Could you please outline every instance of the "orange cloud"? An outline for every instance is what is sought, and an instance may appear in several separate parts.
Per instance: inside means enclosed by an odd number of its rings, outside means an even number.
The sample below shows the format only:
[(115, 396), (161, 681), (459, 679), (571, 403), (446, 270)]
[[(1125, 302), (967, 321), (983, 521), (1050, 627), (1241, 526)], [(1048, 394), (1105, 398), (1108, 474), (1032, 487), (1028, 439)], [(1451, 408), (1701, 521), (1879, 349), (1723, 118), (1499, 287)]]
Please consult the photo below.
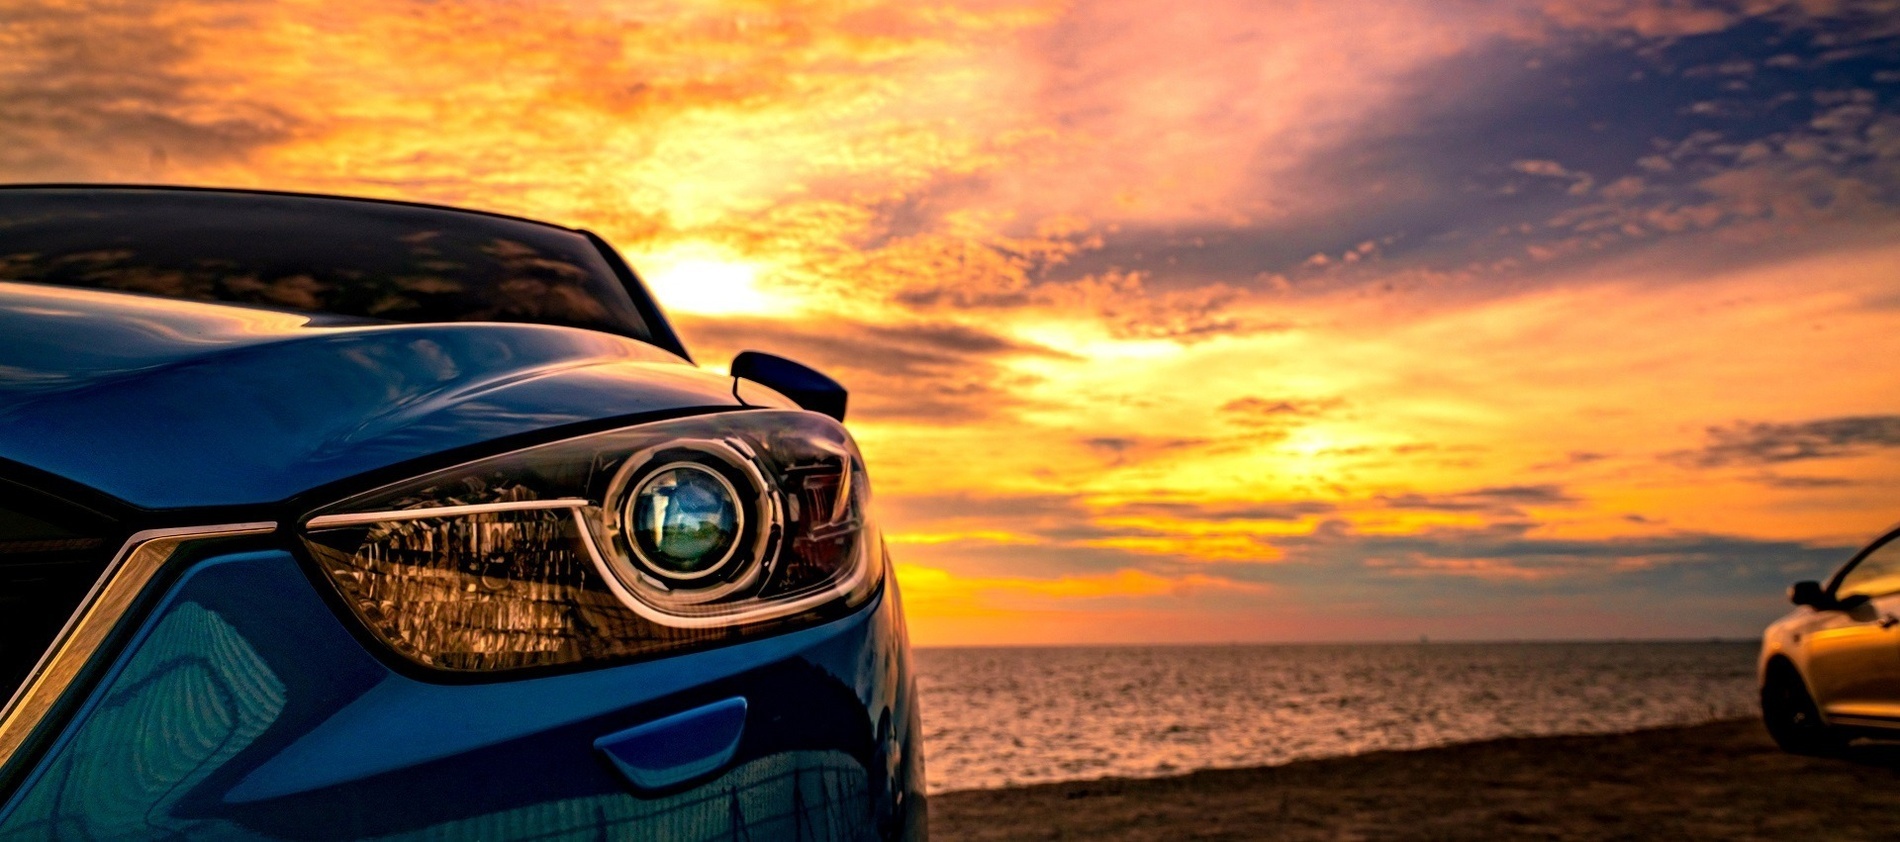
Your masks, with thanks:
[[(1147, 1), (962, 0), (945, 4), (723, 0), (701, 3), (157, 2), (32, 0), (9, 7), (0, 39), (0, 178), (156, 181), (322, 191), (464, 204), (591, 227), (621, 245), (707, 365), (748, 347), (820, 364), (853, 389), (853, 428), (870, 460), (912, 609), (939, 640), (1062, 639), (1061, 615), (1096, 640), (1136, 627), (1183, 639), (1304, 634), (1289, 605), (1363, 604), (1368, 614), (1432, 605), (1475, 619), (1534, 590), (1606, 575), (1577, 600), (1677, 593), (1679, 560), (1743, 556), (1723, 634), (1754, 624), (1777, 584), (1891, 519), (1900, 450), (1863, 441), (1774, 462), (1710, 430), (1824, 435), (1847, 420), (1892, 417), (1900, 383), (1879, 364), (1898, 357), (1899, 116), (1873, 89), (1894, 68), (1829, 65), (1861, 37), (1832, 3), (1782, 4), (1753, 24), (1782, 27), (1776, 52), (1731, 31), (1746, 15), (1646, 0), (1584, 0), (1509, 8), (1430, 2), (1259, 3), (1219, 0), (1164, 10)], [(1693, 43), (1743, 60), (1700, 70), (1669, 50)], [(1773, 62), (1782, 78), (1728, 84)]]

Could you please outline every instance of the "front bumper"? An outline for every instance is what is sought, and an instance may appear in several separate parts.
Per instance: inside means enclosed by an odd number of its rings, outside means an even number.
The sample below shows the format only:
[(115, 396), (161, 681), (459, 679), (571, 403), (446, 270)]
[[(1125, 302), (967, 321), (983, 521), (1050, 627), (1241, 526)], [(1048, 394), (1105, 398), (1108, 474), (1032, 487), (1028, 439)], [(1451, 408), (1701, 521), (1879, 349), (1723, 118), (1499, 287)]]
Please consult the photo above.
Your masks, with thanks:
[[(895, 585), (851, 616), (787, 634), (660, 660), (524, 680), (450, 684), (401, 673), (373, 653), (327, 605), (292, 555), (274, 549), (202, 557), (177, 577), (35, 757), (0, 791), (0, 838), (553, 839), (577, 838), (776, 839), (920, 838), (924, 827), (924, 781), (916, 699)], [(596, 739), (736, 696), (747, 701), (737, 748), (718, 768), (667, 789), (641, 791), (594, 747)]]

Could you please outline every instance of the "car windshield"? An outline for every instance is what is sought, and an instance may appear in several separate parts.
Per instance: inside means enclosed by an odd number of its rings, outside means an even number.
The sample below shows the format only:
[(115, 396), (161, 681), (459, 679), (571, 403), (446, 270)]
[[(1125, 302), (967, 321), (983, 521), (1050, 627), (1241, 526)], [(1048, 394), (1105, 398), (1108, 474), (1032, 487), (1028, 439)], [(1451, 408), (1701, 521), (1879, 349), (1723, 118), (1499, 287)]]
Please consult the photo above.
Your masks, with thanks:
[(654, 341), (648, 318), (652, 302), (637, 302), (591, 239), (576, 231), (505, 217), (394, 203), (280, 194), (125, 188), (22, 188), (0, 190), (0, 280), (113, 290), (286, 309), (389, 322), (504, 321), (588, 328)]

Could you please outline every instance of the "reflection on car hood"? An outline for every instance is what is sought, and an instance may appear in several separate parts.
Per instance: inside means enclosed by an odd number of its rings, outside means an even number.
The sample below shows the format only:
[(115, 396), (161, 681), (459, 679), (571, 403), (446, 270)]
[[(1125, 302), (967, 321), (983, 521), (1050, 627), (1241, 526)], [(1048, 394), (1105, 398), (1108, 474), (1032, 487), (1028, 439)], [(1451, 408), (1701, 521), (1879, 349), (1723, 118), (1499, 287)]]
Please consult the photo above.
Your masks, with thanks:
[(669, 353), (628, 338), (578, 329), (517, 324), (329, 325), (310, 315), (123, 294), (0, 282), (0, 457), (48, 471), (146, 508), (268, 503), (362, 472), (496, 438), (577, 422), (682, 408), (736, 406), (730, 379), (694, 368)]

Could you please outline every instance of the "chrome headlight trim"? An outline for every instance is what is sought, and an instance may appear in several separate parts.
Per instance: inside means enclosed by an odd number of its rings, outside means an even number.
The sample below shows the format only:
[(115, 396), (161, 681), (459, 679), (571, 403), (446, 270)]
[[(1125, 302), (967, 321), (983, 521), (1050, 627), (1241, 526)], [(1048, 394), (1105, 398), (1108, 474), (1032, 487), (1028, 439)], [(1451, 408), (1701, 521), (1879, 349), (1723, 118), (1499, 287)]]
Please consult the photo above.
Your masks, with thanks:
[[(630, 454), (610, 482), (599, 511), (597, 530), (586, 530), (594, 557), (616, 558), (614, 552), (603, 553), (599, 541), (623, 545), (635, 564), (610, 564), (602, 572), (611, 586), (616, 583), (623, 587), (614, 593), (624, 602), (631, 596), (664, 611), (669, 603), (684, 607), (712, 602), (754, 585), (769, 572), (769, 563), (762, 563), (783, 527), (783, 514), (770, 479), (758, 468), (756, 452), (741, 441), (713, 438), (693, 438), (660, 442)], [(642, 554), (628, 524), (635, 496), (647, 480), (670, 468), (684, 463), (712, 474), (731, 491), (741, 524), (728, 556), (712, 569), (690, 576), (669, 576), (641, 569), (641, 565), (658, 567)], [(723, 572), (736, 557), (743, 564), (748, 553), (755, 562), (732, 579), (705, 588), (692, 583)], [(700, 462), (679, 457), (688, 452), (715, 461), (738, 474), (747, 487), (743, 491), (721, 472)], [(752, 540), (747, 543), (747, 525), (751, 526)]]
[[(413, 475), (318, 507), (299, 522), (302, 544), (351, 612), (382, 642), (425, 667), (461, 672), (532, 668), (714, 644), (754, 633), (773, 633), (774, 621), (861, 603), (883, 578), (878, 532), (868, 513), (870, 489), (856, 444), (836, 420), (797, 410), (749, 409), (662, 419), (548, 441)], [(649, 479), (684, 465), (715, 475), (734, 509), (732, 544), (708, 550), (719, 562), (681, 575), (643, 554), (632, 513), (635, 495)], [(409, 612), (441, 613), (443, 625)], [(511, 638), (526, 648), (492, 648)]]
[(588, 500), (577, 498), (560, 498), (556, 499), (479, 504), (472, 504), (354, 513), (327, 515), (312, 518), (305, 523), (306, 529), (325, 529), (396, 521), (425, 519), (513, 511), (581, 508), (590, 505)]
[(675, 614), (653, 607), (627, 588), (603, 554), (583, 520), (581, 524), (585, 544), (593, 562), (608, 587), (623, 604), (639, 616), (656, 623), (683, 629), (708, 629), (769, 620), (790, 616), (824, 606), (851, 593), (861, 586), (870, 572), (871, 560), (867, 551), (876, 535), (867, 535), (859, 550), (861, 556), (850, 574), (832, 585), (802, 597), (766, 603), (731, 613), (696, 615)]
[(623, 605), (644, 619), (663, 625), (685, 629), (707, 629), (790, 616), (820, 607), (851, 593), (863, 585), (875, 560), (869, 551), (877, 542), (878, 535), (868, 533), (860, 543), (860, 556), (850, 574), (832, 585), (802, 597), (764, 604), (738, 612), (703, 615), (677, 614), (654, 607), (625, 584), (618, 566), (603, 554), (589, 519), (603, 510), (586, 500), (561, 499), (556, 500), (432, 507), (322, 516), (306, 522), (309, 528), (329, 528), (395, 521), (428, 519), (494, 512), (563, 509), (570, 510), (596, 572)]

